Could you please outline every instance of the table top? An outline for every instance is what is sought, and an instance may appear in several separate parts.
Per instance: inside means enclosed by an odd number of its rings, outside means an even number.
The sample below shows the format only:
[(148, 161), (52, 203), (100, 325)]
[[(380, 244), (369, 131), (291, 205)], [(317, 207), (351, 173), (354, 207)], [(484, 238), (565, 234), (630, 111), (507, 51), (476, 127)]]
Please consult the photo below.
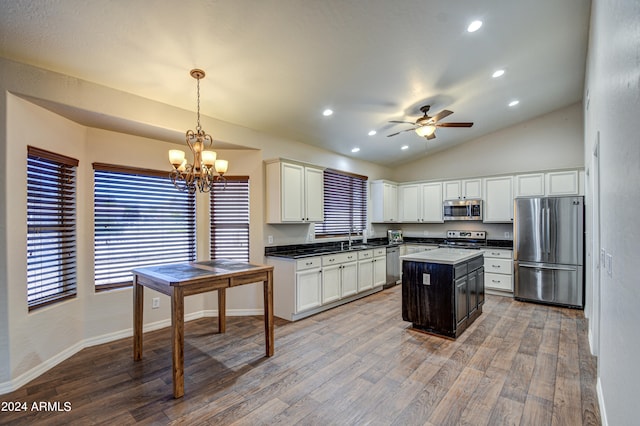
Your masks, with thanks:
[(258, 273), (274, 269), (273, 266), (253, 264), (235, 260), (217, 259), (207, 261), (166, 264), (133, 269), (132, 273), (136, 275), (141, 275), (169, 285), (176, 286), (200, 279), (225, 278), (242, 275), (249, 273)]
[(440, 248), (439, 248), (434, 250), (424, 251), (399, 257), (403, 260), (421, 262), (453, 265), (464, 262), (483, 255), (483, 250)]

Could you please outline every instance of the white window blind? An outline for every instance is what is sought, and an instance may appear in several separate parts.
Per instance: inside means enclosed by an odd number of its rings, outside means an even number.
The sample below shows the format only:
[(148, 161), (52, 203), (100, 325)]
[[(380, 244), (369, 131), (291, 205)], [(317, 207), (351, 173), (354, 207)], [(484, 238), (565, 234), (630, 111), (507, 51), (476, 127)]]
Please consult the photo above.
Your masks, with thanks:
[(211, 259), (217, 259), (224, 258), (245, 261), (249, 261), (249, 178), (245, 176), (228, 176), (226, 184), (222, 182), (216, 182), (213, 189), (210, 193), (211, 243)]
[(195, 195), (177, 190), (173, 185), (166, 172), (94, 163), (94, 180), (95, 284), (97, 290), (132, 285), (131, 269), (166, 263), (193, 261), (196, 257), (196, 210)]
[(324, 173), (324, 222), (315, 224), (315, 235), (318, 237), (341, 236), (355, 230), (359, 231), (366, 228), (367, 202), (367, 177), (334, 170), (326, 169)]
[(76, 296), (76, 170), (78, 160), (29, 146), (27, 162), (27, 302), (29, 310)]

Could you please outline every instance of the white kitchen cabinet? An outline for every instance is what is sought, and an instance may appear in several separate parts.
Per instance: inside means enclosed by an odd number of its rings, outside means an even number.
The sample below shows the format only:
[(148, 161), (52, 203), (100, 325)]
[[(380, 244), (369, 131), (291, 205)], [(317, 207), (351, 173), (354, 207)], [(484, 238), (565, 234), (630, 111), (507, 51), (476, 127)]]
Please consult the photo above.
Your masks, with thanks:
[(372, 222), (398, 222), (398, 188), (397, 183), (381, 180), (371, 182), (370, 190), (371, 198), (371, 206), (372, 210), (371, 219)]
[(320, 222), (324, 220), (324, 180), (322, 168), (291, 162), (277, 160), (266, 163), (266, 202), (267, 223), (291, 223)]
[(312, 269), (296, 272), (296, 313), (320, 306), (321, 304), (321, 269), (319, 268)]
[(476, 179), (472, 179), (449, 181), (443, 182), (443, 186), (444, 200), (467, 199), (482, 199), (482, 180), (478, 178)]
[(399, 214), (401, 222), (438, 223), (443, 223), (443, 218), (442, 203), (443, 199), (441, 182), (399, 185), (398, 189), (399, 195)]
[(510, 176), (504, 176), (502, 177), (492, 177), (484, 179), (484, 201), (483, 222), (490, 223), (511, 223), (513, 220), (513, 208), (514, 204), (513, 189), (513, 178)]
[(373, 288), (374, 278), (374, 272), (373, 261), (374, 255), (373, 250), (364, 250), (358, 252), (358, 292), (360, 292), (371, 289)]
[(531, 174), (515, 175), (515, 197), (534, 196), (545, 196), (545, 180), (544, 173), (533, 173)]
[(373, 268), (373, 287), (382, 286), (386, 284), (386, 248), (380, 248), (378, 249), (374, 249)]
[(545, 190), (547, 195), (551, 196), (574, 195), (579, 195), (579, 175), (577, 170), (568, 170), (570, 171), (550, 172), (545, 174)]
[(563, 171), (557, 171), (542, 173), (534, 173), (518, 175), (515, 176), (515, 197), (529, 197), (579, 195), (583, 195), (584, 177), (584, 172), (580, 170), (565, 170)]
[(496, 294), (513, 294), (513, 251), (505, 249), (486, 249), (484, 252), (484, 261), (485, 289)]
[(327, 255), (322, 257), (322, 303), (327, 304), (357, 293), (357, 252), (350, 252), (346, 253), (339, 253)]

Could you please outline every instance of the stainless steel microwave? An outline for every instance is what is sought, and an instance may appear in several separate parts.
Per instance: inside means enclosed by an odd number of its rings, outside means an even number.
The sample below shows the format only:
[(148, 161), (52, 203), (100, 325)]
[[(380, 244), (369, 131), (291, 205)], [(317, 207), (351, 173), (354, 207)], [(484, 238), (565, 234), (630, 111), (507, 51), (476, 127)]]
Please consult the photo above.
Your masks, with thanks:
[(482, 200), (478, 199), (468, 199), (466, 200), (446, 200), (443, 204), (443, 217), (445, 221), (482, 221)]

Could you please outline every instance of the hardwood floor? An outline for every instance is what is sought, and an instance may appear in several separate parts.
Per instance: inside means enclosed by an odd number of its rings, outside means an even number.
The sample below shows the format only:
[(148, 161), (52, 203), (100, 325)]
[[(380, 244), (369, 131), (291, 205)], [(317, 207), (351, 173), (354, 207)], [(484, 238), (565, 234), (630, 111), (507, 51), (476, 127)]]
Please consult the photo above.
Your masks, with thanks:
[[(172, 397), (170, 337), (168, 328), (144, 334), (143, 361), (133, 362), (131, 337), (83, 350), (12, 394), (0, 395), (0, 401), (27, 402), (27, 412), (0, 412), (0, 424), (108, 424), (313, 425), (597, 425), (601, 423), (596, 393), (596, 360), (588, 353), (587, 324), (582, 311), (524, 303), (497, 296), (487, 296), (483, 315), (455, 341), (415, 332), (401, 318), (400, 285), (352, 303), (294, 323), (276, 320), (275, 356), (265, 359), (262, 317), (228, 317), (226, 334), (216, 334), (216, 318), (204, 318), (189, 322), (185, 328), (185, 396), (177, 401)], [(71, 404), (70, 411), (30, 411), (33, 402)]]

